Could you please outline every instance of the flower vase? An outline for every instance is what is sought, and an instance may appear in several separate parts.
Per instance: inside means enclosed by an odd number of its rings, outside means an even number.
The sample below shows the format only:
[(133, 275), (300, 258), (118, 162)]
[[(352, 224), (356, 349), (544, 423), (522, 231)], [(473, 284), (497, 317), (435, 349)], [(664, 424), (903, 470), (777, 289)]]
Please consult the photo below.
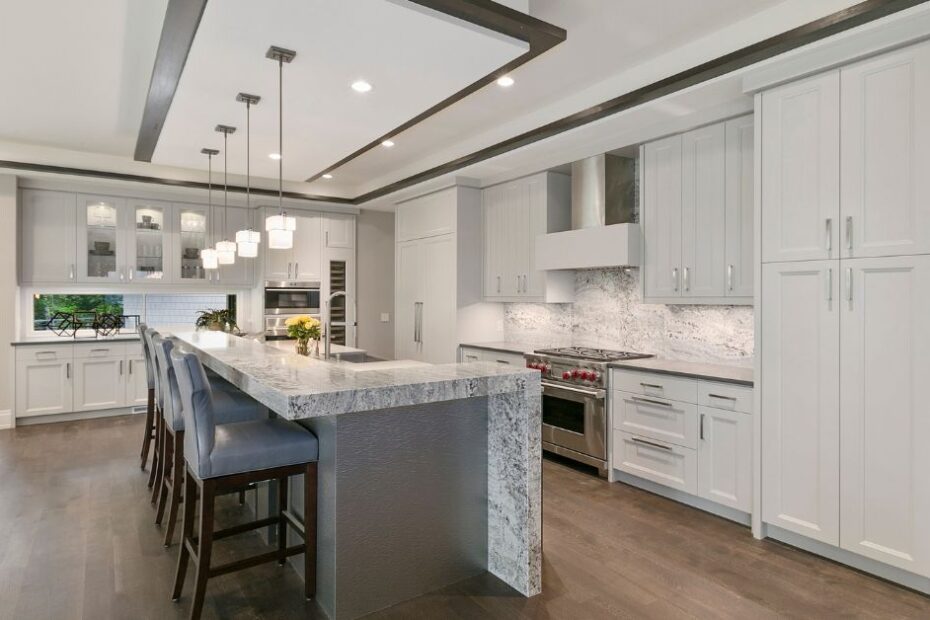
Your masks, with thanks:
[(314, 350), (313, 352), (314, 356), (319, 357), (320, 355), (319, 347), (320, 343), (319, 339), (314, 339)]
[(309, 355), (309, 339), (298, 339), (296, 342), (296, 352), (300, 355), (306, 356)]

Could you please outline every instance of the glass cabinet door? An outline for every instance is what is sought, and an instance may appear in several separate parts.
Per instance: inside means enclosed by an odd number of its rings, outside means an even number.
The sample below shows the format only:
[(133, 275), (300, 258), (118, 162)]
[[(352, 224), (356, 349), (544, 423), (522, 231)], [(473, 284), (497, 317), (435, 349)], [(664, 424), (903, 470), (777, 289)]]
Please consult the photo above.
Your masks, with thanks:
[(103, 197), (83, 196), (78, 205), (80, 221), (84, 228), (78, 232), (78, 267), (79, 280), (86, 281), (120, 280), (124, 279), (122, 255), (123, 234), (120, 229), (124, 207), (121, 199)]
[(179, 267), (177, 274), (181, 282), (205, 279), (205, 271), (202, 264), (201, 251), (207, 247), (208, 239), (207, 212), (206, 208), (180, 205), (176, 205), (176, 221), (179, 242), (175, 250), (178, 254), (175, 258)]
[(131, 254), (129, 269), (130, 280), (147, 282), (163, 280), (165, 273), (166, 247), (168, 215), (168, 205), (152, 202), (147, 203), (133, 203), (132, 208), (133, 219), (132, 237), (134, 241), (130, 250)]

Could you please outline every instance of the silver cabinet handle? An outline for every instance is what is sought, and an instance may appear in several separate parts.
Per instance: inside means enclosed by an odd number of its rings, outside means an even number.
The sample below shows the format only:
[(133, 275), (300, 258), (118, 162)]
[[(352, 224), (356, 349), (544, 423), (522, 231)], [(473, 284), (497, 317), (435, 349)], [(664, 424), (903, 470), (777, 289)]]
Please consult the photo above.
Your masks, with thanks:
[(690, 267), (684, 267), (683, 271), (684, 291), (689, 293), (690, 289)]
[(296, 262), (294, 264), (294, 279), (296, 279), (298, 278), (299, 270), (299, 264), (300, 263)]
[(501, 276), (499, 275), (496, 276), (497, 280), (497, 293), (500, 293), (501, 291)]
[(705, 414), (701, 412), (699, 419), (699, 440), (705, 440), (704, 431), (704, 426)]
[(131, 282), (133, 279), (133, 274), (135, 269), (134, 267), (132, 268), (127, 268), (128, 276), (128, 278)]
[(516, 280), (517, 292), (519, 293), (521, 292), (520, 277), (519, 275), (516, 276)]
[(678, 267), (672, 269), (671, 274), (672, 279), (675, 293), (679, 291)]
[(846, 292), (847, 300), (851, 302), (853, 299), (853, 293), (852, 288), (853, 284), (852, 275), (852, 268), (847, 268), (846, 273)]
[(287, 279), (290, 280), (291, 278), (291, 262), (288, 263), (287, 272)]
[(630, 398), (635, 402), (656, 405), (666, 407), (672, 407), (671, 403), (664, 402), (645, 398), (634, 396)]
[(720, 395), (712, 393), (709, 393), (708, 396), (709, 398), (713, 398), (735, 402), (737, 401), (737, 398), (735, 397), (724, 395)]
[(523, 276), (523, 292), (527, 294), (528, 289), (527, 278), (528, 277), (525, 273)]
[(69, 362), (67, 363), (66, 364), (66, 379), (70, 379), (71, 377), (71, 363)]
[(124, 279), (124, 274), (121, 269), (119, 272), (119, 277), (120, 281), (123, 281)]
[(826, 235), (825, 244), (825, 248), (828, 252), (832, 250), (832, 218), (826, 218), (825, 223)]
[(510, 361), (506, 360), (497, 359), (496, 362), (499, 364), (510, 365), (511, 363)]
[(727, 267), (726, 277), (727, 281), (727, 290), (732, 292), (733, 288), (733, 275), (734, 267), (732, 264), (728, 264)]
[(663, 385), (640, 382), (641, 387), (645, 388), (649, 388), (661, 390), (665, 390), (664, 389)]
[(826, 301), (832, 301), (833, 281), (833, 272), (832, 268), (827, 268), (826, 291)]
[(328, 230), (324, 232), (325, 236), (325, 246), (328, 247), (329, 247), (329, 232)]
[(74, 279), (75, 275), (75, 265), (71, 264), (69, 272), (69, 279)]
[(852, 216), (847, 216), (846, 219), (845, 236), (846, 242), (846, 246), (848, 250), (853, 250), (852, 236), (852, 232), (853, 220)]
[(129, 360), (128, 365), (128, 371), (130, 375), (133, 374), (133, 360)]
[(414, 302), (415, 309), (414, 340), (415, 343), (422, 343), (422, 314), (423, 302)]
[(657, 443), (652, 442), (635, 437), (630, 438), (636, 443), (646, 445), (668, 451), (672, 451), (671, 447)]
[(95, 348), (90, 350), (91, 355), (92, 354), (97, 353), (101, 353), (105, 354), (109, 353), (110, 350), (107, 348)]
[(122, 377), (123, 373), (123, 360), (119, 360), (119, 373)]

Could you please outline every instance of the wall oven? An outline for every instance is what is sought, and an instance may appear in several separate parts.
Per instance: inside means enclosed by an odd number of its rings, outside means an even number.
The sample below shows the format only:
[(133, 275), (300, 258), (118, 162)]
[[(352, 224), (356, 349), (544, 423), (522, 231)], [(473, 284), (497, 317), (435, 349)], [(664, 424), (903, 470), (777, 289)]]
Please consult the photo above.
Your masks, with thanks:
[(598, 468), (602, 475), (606, 475), (606, 443), (607, 423), (606, 390), (595, 387), (583, 387), (563, 385), (543, 380), (542, 385), (542, 440), (544, 449)]
[(299, 315), (310, 315), (316, 318), (320, 319), (320, 282), (266, 281), (264, 292), (264, 306), (265, 338), (270, 339), (288, 339), (286, 328), (284, 324), (288, 317)]

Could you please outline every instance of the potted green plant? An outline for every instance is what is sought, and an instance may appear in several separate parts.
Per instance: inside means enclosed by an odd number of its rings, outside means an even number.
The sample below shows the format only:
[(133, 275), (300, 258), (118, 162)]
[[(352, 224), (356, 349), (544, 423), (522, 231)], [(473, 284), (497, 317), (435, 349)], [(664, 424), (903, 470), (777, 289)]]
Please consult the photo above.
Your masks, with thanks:
[(200, 311), (199, 310), (195, 325), (199, 329), (206, 329), (216, 331), (222, 331), (236, 334), (239, 333), (239, 328), (230, 310), (226, 309), (209, 309)]

